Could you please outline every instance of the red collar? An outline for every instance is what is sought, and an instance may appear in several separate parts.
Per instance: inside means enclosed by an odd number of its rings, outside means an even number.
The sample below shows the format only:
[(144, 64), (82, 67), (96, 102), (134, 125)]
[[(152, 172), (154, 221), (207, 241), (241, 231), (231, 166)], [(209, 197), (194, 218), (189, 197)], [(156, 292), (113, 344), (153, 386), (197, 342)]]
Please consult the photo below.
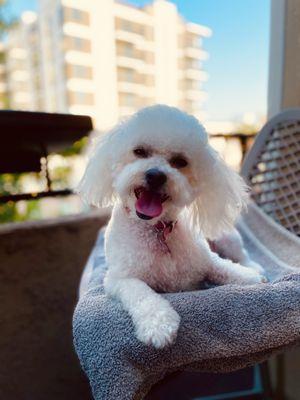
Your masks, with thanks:
[(172, 232), (175, 227), (177, 223), (177, 221), (162, 221), (160, 220), (153, 226), (159, 242), (165, 251), (171, 254), (171, 252), (167, 243), (166, 242), (167, 236)]

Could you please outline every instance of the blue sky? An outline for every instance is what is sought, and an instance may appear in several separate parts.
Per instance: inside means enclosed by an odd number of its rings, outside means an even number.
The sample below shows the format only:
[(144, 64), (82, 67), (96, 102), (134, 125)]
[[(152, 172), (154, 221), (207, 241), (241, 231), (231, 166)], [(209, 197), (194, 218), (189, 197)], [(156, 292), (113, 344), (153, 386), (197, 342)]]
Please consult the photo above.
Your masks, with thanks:
[[(259, 114), (266, 114), (268, 69), (270, 6), (270, 0), (172, 0), (177, 6), (179, 11), (187, 20), (209, 26), (213, 31), (212, 37), (206, 40), (204, 46), (210, 55), (210, 59), (205, 63), (204, 67), (209, 74), (209, 81), (204, 85), (209, 96), (205, 106), (209, 119), (218, 120), (228, 120), (237, 118), (246, 112), (253, 112)], [(36, 0), (11, 0), (10, 12), (17, 17), (25, 9), (36, 10)], [(128, 2), (138, 5), (145, 5), (150, 0), (133, 0)]]

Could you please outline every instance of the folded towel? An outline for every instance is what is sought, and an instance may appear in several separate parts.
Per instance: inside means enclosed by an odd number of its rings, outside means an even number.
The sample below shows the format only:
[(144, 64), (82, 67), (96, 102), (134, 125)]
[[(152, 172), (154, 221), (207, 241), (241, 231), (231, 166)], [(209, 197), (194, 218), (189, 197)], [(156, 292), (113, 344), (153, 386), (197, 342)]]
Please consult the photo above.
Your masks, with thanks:
[(118, 301), (109, 298), (103, 293), (103, 279), (105, 272), (104, 240), (101, 232), (85, 269), (80, 289), (81, 295), (74, 314), (73, 322), (74, 344), (82, 366), (89, 379), (95, 400), (135, 400), (142, 399), (153, 384), (160, 380), (165, 375), (173, 371), (185, 369), (220, 372), (232, 371), (259, 362), (288, 347), (300, 344), (300, 273), (295, 273), (284, 276), (271, 283), (247, 286), (226, 285), (203, 290), (164, 295), (182, 318), (176, 342), (172, 346), (159, 350), (143, 344), (136, 339), (131, 319)]

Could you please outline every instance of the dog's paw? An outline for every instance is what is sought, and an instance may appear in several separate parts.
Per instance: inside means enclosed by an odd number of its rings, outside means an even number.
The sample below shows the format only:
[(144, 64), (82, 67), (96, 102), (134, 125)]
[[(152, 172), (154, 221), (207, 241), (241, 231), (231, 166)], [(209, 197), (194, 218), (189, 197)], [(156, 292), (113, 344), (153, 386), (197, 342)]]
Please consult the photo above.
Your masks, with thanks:
[(244, 262), (243, 265), (246, 265), (244, 266), (248, 267), (254, 270), (260, 274), (263, 275), (265, 274), (265, 270), (264, 269), (261, 265), (256, 262), (252, 260), (249, 260), (248, 262), (244, 264)]
[(241, 277), (243, 282), (241, 283), (250, 284), (260, 283), (264, 283), (268, 282), (268, 279), (262, 274), (258, 271), (254, 269), (248, 267), (244, 267), (243, 269), (243, 273)]
[(176, 338), (178, 329), (179, 328), (180, 318), (178, 314), (175, 310), (168, 306), (168, 309), (160, 310), (155, 310), (151, 313), (138, 322), (136, 326), (136, 334), (138, 339), (142, 342), (148, 345), (153, 345), (156, 349), (162, 348), (173, 343)]

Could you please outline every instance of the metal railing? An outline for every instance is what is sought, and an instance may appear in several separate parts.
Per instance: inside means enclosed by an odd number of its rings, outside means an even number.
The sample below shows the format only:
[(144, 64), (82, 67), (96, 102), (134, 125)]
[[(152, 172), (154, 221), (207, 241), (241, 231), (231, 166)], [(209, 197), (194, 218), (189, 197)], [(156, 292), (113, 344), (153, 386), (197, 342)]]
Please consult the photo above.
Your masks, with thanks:
[[(57, 190), (53, 190), (51, 178), (48, 166), (48, 162), (49, 154), (55, 153), (64, 149), (70, 146), (76, 141), (87, 135), (93, 129), (91, 118), (87, 116), (81, 116), (62, 114), (55, 114), (36, 112), (10, 111), (0, 111), (0, 138), (2, 135), (2, 143), (6, 144), (0, 148), (0, 180), (1, 174), (10, 173), (18, 173), (35, 172), (44, 178), (45, 184), (45, 189), (37, 192), (23, 193), (13, 193), (1, 192), (0, 186), (0, 204), (11, 201), (16, 202), (22, 200), (34, 200), (49, 197), (66, 196), (72, 194), (72, 190), (68, 188)], [(210, 135), (211, 139), (223, 138), (227, 142), (233, 139), (238, 139), (240, 146), (243, 159), (255, 136), (255, 133), (234, 133), (230, 134), (224, 133)]]
[(3, 174), (15, 174), (33, 172), (38, 173), (45, 178), (45, 190), (33, 193), (0, 193), (0, 205), (9, 201), (29, 200), (47, 197), (65, 196), (71, 194), (71, 190), (67, 188), (62, 190), (53, 190), (51, 178), (49, 173), (48, 162), (49, 155), (63, 150), (69, 147), (76, 141), (87, 135), (91, 131), (93, 127), (91, 118), (87, 116), (82, 116), (62, 114), (54, 114), (38, 112), (11, 111), (3, 110), (0, 113), (0, 137), (3, 144), (0, 149), (0, 179)]

